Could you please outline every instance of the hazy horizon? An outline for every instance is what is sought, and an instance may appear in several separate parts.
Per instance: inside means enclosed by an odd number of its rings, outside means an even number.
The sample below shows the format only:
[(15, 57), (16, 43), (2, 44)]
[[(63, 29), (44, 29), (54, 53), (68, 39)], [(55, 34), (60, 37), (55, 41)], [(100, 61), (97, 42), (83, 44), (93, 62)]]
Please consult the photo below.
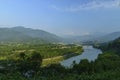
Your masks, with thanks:
[(71, 36), (78, 35), (87, 35), (92, 34), (97, 32), (100, 33), (109, 33), (113, 32), (120, 31), (120, 0), (75, 0), (77, 1), (73, 0), (1, 0), (0, 3), (0, 28), (9, 27), (23, 26), (28, 28), (39, 29), (47, 31), (51, 33), (53, 33), (60, 36), (67, 35), (73, 35)]

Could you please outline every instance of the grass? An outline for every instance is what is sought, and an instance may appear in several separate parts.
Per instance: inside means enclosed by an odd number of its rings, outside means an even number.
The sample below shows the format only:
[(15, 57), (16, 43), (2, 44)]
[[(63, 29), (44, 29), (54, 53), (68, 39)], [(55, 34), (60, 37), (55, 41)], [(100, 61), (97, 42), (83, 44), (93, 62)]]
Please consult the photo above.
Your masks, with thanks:
[(0, 56), (0, 60), (6, 60), (8, 58), (5, 56)]
[(43, 58), (42, 67), (47, 66), (51, 64), (56, 64), (65, 59), (64, 58), (63, 56), (58, 56), (56, 57), (44, 59)]

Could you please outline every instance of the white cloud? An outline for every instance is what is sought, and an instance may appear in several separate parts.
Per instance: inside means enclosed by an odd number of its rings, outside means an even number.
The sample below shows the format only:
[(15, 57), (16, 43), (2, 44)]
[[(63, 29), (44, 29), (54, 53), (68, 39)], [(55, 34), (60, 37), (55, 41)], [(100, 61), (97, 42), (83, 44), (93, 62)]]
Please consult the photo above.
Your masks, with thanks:
[(70, 6), (62, 8), (59, 7), (55, 5), (52, 5), (52, 8), (57, 9), (55, 10), (66, 11), (74, 12), (84, 10), (88, 10), (102, 8), (116, 8), (120, 7), (120, 0), (92, 0), (92, 1), (87, 3), (81, 4), (79, 4), (75, 6)]

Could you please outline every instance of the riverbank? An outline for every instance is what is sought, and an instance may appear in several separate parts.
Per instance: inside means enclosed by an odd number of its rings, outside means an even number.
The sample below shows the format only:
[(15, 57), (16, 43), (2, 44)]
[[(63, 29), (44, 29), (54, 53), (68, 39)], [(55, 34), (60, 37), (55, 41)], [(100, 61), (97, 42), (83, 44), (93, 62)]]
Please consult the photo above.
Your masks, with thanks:
[(62, 65), (67, 68), (71, 68), (73, 66), (73, 62), (76, 62), (74, 63), (79, 64), (79, 62), (83, 59), (88, 59), (88, 61), (95, 61), (93, 60), (97, 59), (98, 55), (102, 53), (103, 52), (99, 49), (97, 49), (92, 46), (83, 46), (84, 52), (80, 55), (72, 57), (61, 62), (61, 66)]
[(81, 55), (83, 51), (75, 53), (68, 53), (62, 56), (60, 56), (49, 58), (43, 59), (42, 66), (43, 67), (47, 66), (51, 64), (57, 64), (64, 60), (65, 60), (78, 55)]
[(43, 59), (42, 66), (40, 67), (44, 67), (47, 66), (51, 64), (55, 64), (59, 63), (59, 62), (64, 60), (64, 57), (62, 56), (56, 56), (58, 57), (46, 58), (48, 59)]

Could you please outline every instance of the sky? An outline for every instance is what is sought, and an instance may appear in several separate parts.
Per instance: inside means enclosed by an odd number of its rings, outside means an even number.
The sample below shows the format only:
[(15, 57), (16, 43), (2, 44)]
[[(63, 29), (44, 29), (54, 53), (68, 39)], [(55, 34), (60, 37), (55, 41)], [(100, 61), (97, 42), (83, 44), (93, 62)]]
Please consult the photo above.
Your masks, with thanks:
[(97, 32), (104, 33), (108, 33), (118, 31), (120, 31), (120, 0), (0, 0), (0, 27), (8, 27), (23, 26), (29, 28), (39, 29), (47, 31), (61, 36), (66, 35), (88, 35)]

